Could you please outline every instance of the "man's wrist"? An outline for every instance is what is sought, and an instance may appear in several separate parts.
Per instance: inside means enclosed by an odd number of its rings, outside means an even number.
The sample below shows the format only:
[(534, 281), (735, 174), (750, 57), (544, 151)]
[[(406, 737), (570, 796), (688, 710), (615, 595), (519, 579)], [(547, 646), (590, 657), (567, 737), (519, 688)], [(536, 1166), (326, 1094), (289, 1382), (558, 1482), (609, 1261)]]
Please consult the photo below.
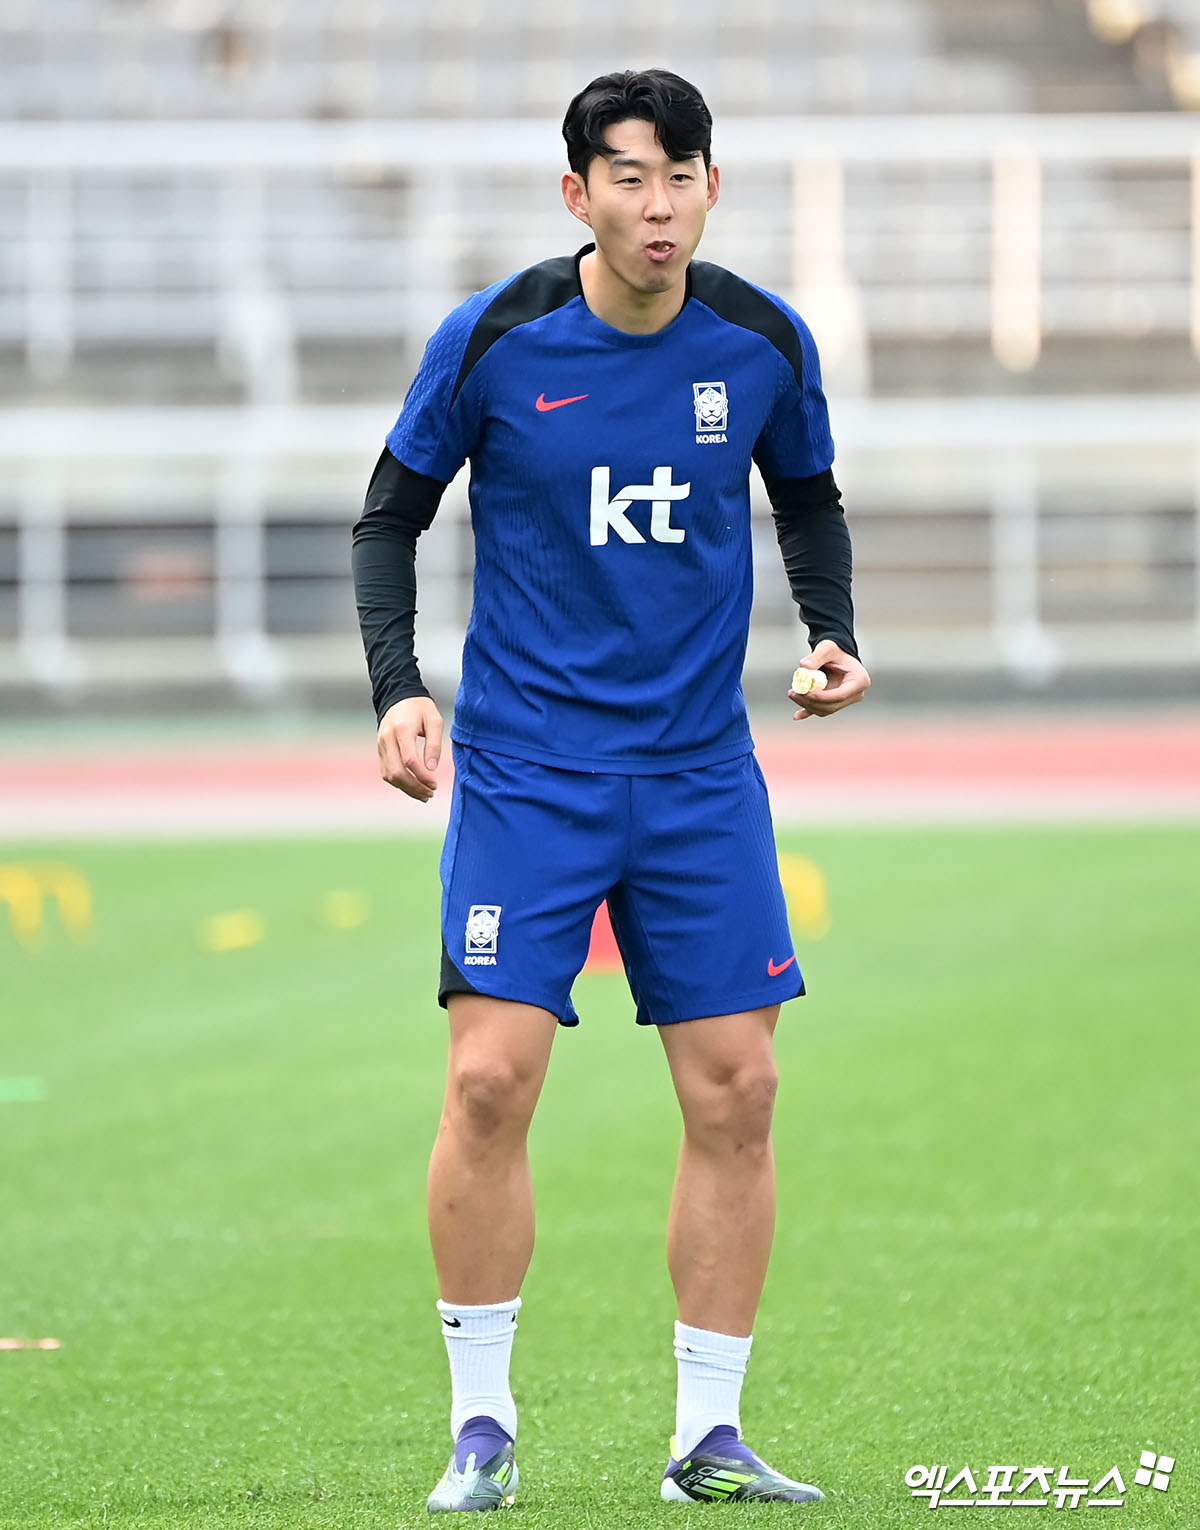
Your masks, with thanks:
[(377, 720), (380, 724), (389, 710), (399, 702), (417, 697), (432, 699), (431, 694), (422, 686), (407, 686), (399, 689), (394, 693), (390, 694), (387, 699), (377, 710)]
[(846, 632), (836, 631), (810, 631), (809, 636), (810, 647), (815, 650), (819, 643), (826, 641), (833, 641), (840, 649), (856, 659), (860, 658), (854, 636)]

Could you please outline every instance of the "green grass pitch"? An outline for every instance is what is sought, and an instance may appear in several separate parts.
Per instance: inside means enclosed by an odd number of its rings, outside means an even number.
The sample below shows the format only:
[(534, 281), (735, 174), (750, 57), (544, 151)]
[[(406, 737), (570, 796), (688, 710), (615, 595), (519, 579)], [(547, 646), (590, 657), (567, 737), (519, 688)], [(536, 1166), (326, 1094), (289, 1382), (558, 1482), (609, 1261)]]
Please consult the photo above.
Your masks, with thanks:
[[(575, 990), (584, 1025), (560, 1036), (532, 1142), (541, 1226), (515, 1353), (522, 1487), (511, 1525), (696, 1527), (727, 1516), (858, 1528), (941, 1522), (904, 1485), (911, 1465), (1051, 1464), (1093, 1481), (1117, 1464), (1127, 1483), (1124, 1508), (937, 1510), (958, 1526), (1047, 1523), (1200, 1526), (1200, 1039), (1200, 829), (1112, 828), (788, 832), (781, 847), (812, 856), (827, 875), (833, 930), (801, 951), (811, 997), (785, 1008), (779, 1034), (780, 1227), (743, 1404), (745, 1434), (778, 1466), (826, 1488), (823, 1508), (662, 1506), (656, 1496), (673, 1414), (672, 1305), (662, 1246), (679, 1126), (656, 1036), (636, 1029), (621, 978), (588, 975)], [(438, 960), (435, 842), (358, 838), (244, 843), (20, 847), (6, 861), (63, 860), (89, 877), (97, 900), (93, 938), (72, 945), (51, 913), (43, 949), (27, 952), (0, 923), (0, 1337), (59, 1337), (59, 1351), (0, 1351), (0, 1527), (398, 1527), (425, 1524), (424, 1499), (447, 1458), (446, 1373), (424, 1229), (423, 1180), (441, 1095), (445, 1026), (431, 994)], [(266, 937), (248, 948), (214, 954), (196, 940), (201, 920), (237, 908), (261, 913)], [(316, 911), (333, 889), (362, 892), (372, 913), (358, 928), (330, 929)], [(1142, 1449), (1178, 1458), (1167, 1493), (1132, 1483)]]

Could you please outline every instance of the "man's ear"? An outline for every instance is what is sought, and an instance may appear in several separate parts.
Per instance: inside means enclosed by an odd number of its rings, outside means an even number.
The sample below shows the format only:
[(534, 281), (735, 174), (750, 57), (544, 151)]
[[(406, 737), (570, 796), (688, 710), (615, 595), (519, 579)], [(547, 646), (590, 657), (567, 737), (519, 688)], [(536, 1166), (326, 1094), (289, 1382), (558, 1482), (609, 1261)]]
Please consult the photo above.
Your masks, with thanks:
[(591, 228), (590, 218), (587, 206), (588, 200), (586, 181), (578, 172), (565, 172), (562, 178), (562, 193), (565, 205), (572, 214)]
[(718, 166), (714, 164), (709, 169), (708, 178), (707, 209), (711, 210), (718, 201), (720, 192), (720, 174)]

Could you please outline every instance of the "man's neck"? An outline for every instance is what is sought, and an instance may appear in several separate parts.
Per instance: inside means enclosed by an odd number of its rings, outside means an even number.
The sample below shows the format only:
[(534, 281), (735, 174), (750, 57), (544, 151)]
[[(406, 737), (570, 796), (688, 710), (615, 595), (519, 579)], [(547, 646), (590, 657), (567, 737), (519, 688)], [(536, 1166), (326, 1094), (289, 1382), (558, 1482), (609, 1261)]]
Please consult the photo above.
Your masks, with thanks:
[(664, 292), (642, 293), (632, 288), (615, 273), (597, 250), (593, 249), (579, 260), (579, 275), (584, 298), (591, 312), (602, 321), (615, 329), (632, 334), (651, 334), (666, 328), (677, 317), (686, 299), (687, 291), (686, 269), (678, 282)]

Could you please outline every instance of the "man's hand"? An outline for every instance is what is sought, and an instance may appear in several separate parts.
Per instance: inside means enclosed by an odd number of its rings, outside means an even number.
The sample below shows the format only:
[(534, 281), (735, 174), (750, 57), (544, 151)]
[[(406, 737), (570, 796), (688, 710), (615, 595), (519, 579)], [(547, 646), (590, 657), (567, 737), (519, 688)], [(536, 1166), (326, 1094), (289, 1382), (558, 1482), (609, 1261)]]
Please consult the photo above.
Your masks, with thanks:
[(440, 757), (443, 732), (443, 719), (434, 702), (428, 697), (419, 696), (404, 699), (392, 705), (381, 720), (378, 732), (378, 752), (382, 779), (418, 801), (426, 802), (433, 796), (437, 786), (435, 775)]
[(811, 692), (802, 697), (789, 690), (789, 698), (802, 707), (793, 715), (797, 721), (813, 716), (827, 716), (862, 700), (871, 682), (866, 667), (831, 640), (827, 639), (820, 642), (811, 655), (801, 661), (800, 668), (823, 669), (829, 682), (824, 690)]

